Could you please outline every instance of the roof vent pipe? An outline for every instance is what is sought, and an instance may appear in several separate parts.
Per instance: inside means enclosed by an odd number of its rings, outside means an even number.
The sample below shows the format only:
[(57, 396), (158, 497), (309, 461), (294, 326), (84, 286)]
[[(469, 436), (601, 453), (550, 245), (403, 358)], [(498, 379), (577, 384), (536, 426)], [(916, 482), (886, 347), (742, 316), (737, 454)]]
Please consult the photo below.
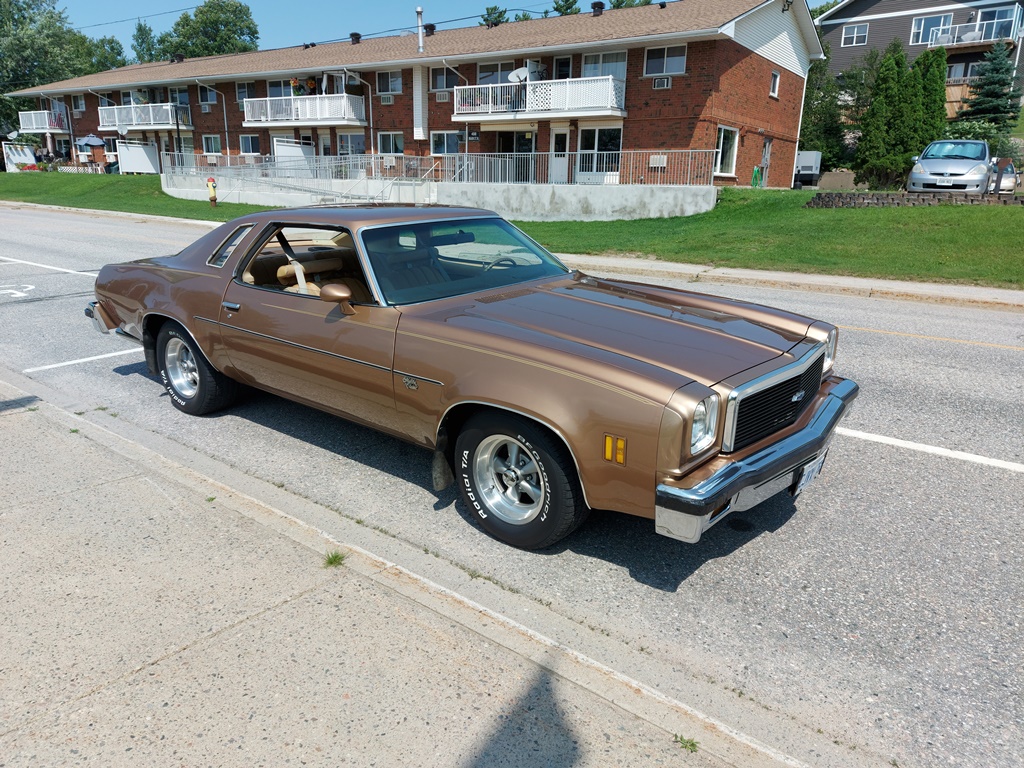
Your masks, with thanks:
[(418, 42), (418, 53), (424, 53), (424, 36), (423, 13), (422, 7), (416, 7)]
[(591, 7), (593, 12), (593, 16), (596, 17), (601, 16), (605, 7), (603, 2), (597, 1), (599, 2), (592, 2)]
[(349, 36), (353, 45), (360, 43), (361, 37), (361, 33), (352, 32)]
[(433, 36), (436, 30), (436, 25), (432, 23), (426, 23), (424, 27), (425, 36)]

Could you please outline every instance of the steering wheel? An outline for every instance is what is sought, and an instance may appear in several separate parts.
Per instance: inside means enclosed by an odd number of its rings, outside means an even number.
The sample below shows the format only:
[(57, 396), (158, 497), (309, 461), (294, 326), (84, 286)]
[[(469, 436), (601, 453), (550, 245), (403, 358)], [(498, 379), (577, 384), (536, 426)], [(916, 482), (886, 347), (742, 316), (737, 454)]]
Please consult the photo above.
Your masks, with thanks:
[(511, 257), (501, 257), (489, 263), (484, 267), (484, 271), (488, 271), (500, 264), (504, 263), (510, 266), (514, 267), (518, 266), (518, 262)]

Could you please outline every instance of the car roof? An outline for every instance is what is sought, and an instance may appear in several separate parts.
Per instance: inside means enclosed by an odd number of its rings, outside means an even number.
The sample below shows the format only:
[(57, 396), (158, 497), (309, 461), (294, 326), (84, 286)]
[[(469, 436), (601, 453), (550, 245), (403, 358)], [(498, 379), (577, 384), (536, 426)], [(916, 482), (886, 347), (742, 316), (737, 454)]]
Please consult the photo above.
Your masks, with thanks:
[(282, 222), (333, 224), (355, 230), (363, 227), (454, 218), (497, 217), (497, 213), (484, 209), (454, 206), (407, 204), (332, 205), (270, 210), (244, 217), (249, 222), (257, 221), (261, 223)]

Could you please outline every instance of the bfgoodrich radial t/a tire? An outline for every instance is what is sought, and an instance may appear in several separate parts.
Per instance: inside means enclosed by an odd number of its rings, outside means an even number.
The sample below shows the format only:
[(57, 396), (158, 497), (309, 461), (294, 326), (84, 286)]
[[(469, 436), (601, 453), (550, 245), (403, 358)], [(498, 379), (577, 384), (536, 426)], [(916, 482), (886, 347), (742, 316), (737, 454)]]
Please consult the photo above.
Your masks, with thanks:
[(180, 410), (191, 415), (201, 415), (218, 410), (230, 404), (237, 396), (237, 383), (212, 368), (192, 338), (176, 322), (166, 322), (158, 334), (156, 351), (161, 380), (174, 406)]
[(552, 545), (579, 526), (588, 513), (569, 451), (544, 429), (526, 420), (513, 415), (490, 413), (476, 416), (466, 423), (456, 442), (455, 469), (464, 501), (486, 531), (506, 543), (525, 549), (540, 549)]

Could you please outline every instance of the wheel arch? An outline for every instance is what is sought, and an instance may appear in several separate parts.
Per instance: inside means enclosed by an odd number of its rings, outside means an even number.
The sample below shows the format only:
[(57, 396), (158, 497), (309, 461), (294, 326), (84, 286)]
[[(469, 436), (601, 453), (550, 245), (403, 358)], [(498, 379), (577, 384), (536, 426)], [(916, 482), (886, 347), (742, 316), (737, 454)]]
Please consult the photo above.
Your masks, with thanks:
[[(451, 475), (450, 481), (454, 481), (455, 461), (455, 439), (466, 423), (475, 416), (482, 413), (507, 414), (514, 415), (531, 423), (544, 430), (551, 437), (561, 443), (572, 459), (574, 471), (586, 505), (590, 506), (578, 458), (572, 446), (560, 429), (536, 415), (506, 406), (484, 401), (462, 401), (450, 405), (439, 420), (435, 441), (436, 453), (441, 455)], [(435, 463), (435, 488), (439, 491)]]
[(141, 325), (142, 335), (142, 344), (144, 349), (147, 366), (151, 374), (155, 376), (159, 375), (159, 362), (157, 358), (157, 339), (162, 328), (169, 322), (174, 323), (184, 331), (200, 353), (213, 370), (220, 372), (218, 368), (212, 364), (209, 356), (199, 343), (195, 336), (182, 321), (172, 316), (155, 312), (151, 312), (144, 317)]

